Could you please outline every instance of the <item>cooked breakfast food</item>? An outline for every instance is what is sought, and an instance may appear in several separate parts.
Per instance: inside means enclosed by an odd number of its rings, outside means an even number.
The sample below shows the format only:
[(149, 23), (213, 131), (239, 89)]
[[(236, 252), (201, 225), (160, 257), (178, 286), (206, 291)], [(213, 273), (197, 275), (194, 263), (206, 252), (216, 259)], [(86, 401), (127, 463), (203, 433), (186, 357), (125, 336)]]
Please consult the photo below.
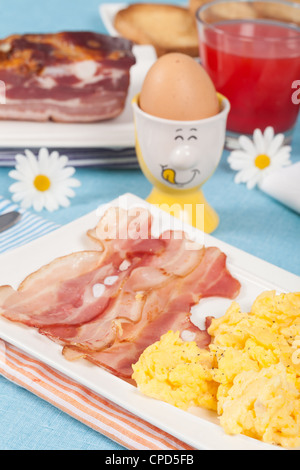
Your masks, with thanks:
[[(258, 2), (255, 6), (255, 10), (259, 18), (267, 18), (265, 19), (271, 18), (272, 20), (276, 20), (287, 23), (300, 25), (300, 7), (298, 11), (292, 6), (288, 3), (284, 4), (276, 3)], [(300, 3), (300, 0), (293, 0), (293, 3)]]
[(177, 53), (170, 53), (162, 56), (151, 66), (144, 80), (139, 97), (139, 106), (142, 111), (149, 114), (160, 118), (178, 121), (188, 121), (204, 119), (217, 115), (220, 111), (220, 105), (214, 85), (211, 79), (203, 67), (191, 57), (185, 54)]
[(210, 2), (212, 0), (189, 0), (188, 3), (188, 7), (192, 14), (195, 15), (197, 10), (203, 5)]
[[(300, 24), (300, 9), (297, 13), (288, 3), (284, 4), (277, 3), (276, 0), (272, 3), (272, 1), (268, 2), (261, 2), (257, 1), (257, 3), (232, 1), (229, 0), (227, 3), (214, 5), (210, 5), (209, 17), (209, 21), (234, 20), (239, 18), (243, 19), (247, 18), (248, 19), (271, 19), (296, 24)], [(189, 0), (189, 8), (192, 14), (195, 15), (198, 9), (212, 0)], [(300, 0), (293, 0), (294, 3), (300, 3)]]
[(132, 374), (132, 364), (137, 361), (144, 349), (170, 330), (179, 331), (195, 340), (199, 348), (208, 347), (211, 338), (206, 330), (201, 330), (192, 323), (190, 317), (191, 307), (205, 297), (216, 296), (235, 298), (240, 289), (240, 284), (230, 273), (226, 266), (226, 255), (214, 247), (204, 247), (192, 242), (181, 232), (166, 231), (155, 239), (151, 233), (152, 219), (150, 213), (142, 208), (133, 212), (111, 207), (100, 220), (97, 226), (87, 234), (95, 243), (96, 250), (75, 253), (56, 259), (27, 277), (15, 291), (11, 286), (1, 286), (0, 291), (0, 314), (7, 319), (35, 328), (42, 334), (63, 346), (63, 355), (71, 361), (83, 357), (118, 376), (130, 381)]
[(201, 348), (194, 342), (183, 341), (179, 332), (174, 329), (163, 335), (160, 340), (146, 348), (137, 363), (133, 365), (134, 372), (133, 377), (141, 392), (186, 410), (192, 406), (198, 406), (217, 411), (221, 425), (227, 433), (232, 435), (241, 433), (253, 438), (288, 448), (300, 447), (300, 292), (277, 295), (275, 291), (266, 291), (256, 298), (249, 313), (243, 312), (235, 300), (222, 318), (212, 319), (207, 331), (211, 338), (211, 342), (208, 348)]
[(114, 26), (121, 36), (131, 40), (137, 44), (149, 44), (154, 46), (158, 57), (169, 52), (181, 52), (195, 57), (199, 56), (198, 38), (196, 24), (194, 16), (189, 9), (175, 5), (166, 4), (142, 3), (134, 3), (120, 10), (116, 15), (114, 21)]
[(6, 91), (6, 104), (0, 107), (0, 119), (69, 122), (92, 122), (115, 118), (123, 111), (128, 92), (130, 80), (130, 68), (135, 62), (135, 58), (132, 52), (132, 44), (128, 40), (95, 33), (78, 31), (49, 34), (36, 34), (12, 35), (0, 41), (0, 79), (5, 83)]
[[(210, 7), (209, 19), (214, 22), (222, 19), (227, 20), (235, 19), (239, 18), (256, 18), (257, 14), (253, 5), (249, 2), (244, 2), (234, 1), (230, 2), (229, 0), (228, 3), (212, 5)], [(211, 2), (211, 0), (189, 0), (189, 8), (193, 15), (195, 16), (198, 9), (204, 5)]]

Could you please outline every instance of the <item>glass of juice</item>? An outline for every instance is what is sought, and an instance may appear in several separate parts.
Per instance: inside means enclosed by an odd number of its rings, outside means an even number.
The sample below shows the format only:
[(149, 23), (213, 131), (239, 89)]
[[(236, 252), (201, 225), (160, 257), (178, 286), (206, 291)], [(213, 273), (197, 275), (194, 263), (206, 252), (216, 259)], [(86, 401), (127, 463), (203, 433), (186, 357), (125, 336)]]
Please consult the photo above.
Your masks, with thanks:
[(232, 105), (228, 118), (226, 146), (230, 149), (236, 147), (238, 135), (251, 135), (257, 127), (264, 131), (266, 127), (272, 126), (276, 133), (284, 133), (286, 143), (290, 142), (299, 111), (300, 95), (300, 4), (276, 0), (272, 1), (240, 0), (235, 1), (217, 0), (205, 4), (196, 11), (199, 38), (200, 60), (213, 81), (218, 92), (226, 96)]

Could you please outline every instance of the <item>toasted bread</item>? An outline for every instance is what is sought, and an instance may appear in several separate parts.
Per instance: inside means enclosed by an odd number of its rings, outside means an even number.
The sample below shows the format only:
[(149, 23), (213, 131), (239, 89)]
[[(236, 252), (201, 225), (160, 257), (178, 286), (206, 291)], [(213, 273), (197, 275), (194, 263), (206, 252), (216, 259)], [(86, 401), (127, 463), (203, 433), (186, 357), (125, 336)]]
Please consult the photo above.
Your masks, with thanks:
[(199, 55), (197, 28), (194, 16), (188, 8), (168, 4), (136, 3), (128, 6), (117, 13), (114, 20), (114, 26), (121, 36), (130, 40), (137, 44), (150, 44), (154, 46), (158, 57), (166, 53), (173, 52), (180, 52), (195, 57)]
[[(237, 19), (243, 18), (254, 19), (270, 18), (284, 22), (293, 23), (299, 25), (300, 23), (300, 10), (298, 11), (287, 4), (259, 2), (252, 4), (249, 2), (241, 2), (233, 1), (231, 4), (229, 0), (228, 3), (216, 5), (212, 5), (210, 9), (209, 18), (210, 21), (215, 21)], [(196, 15), (197, 10), (203, 5), (208, 3), (212, 0), (189, 0), (188, 7), (193, 15)], [(293, 0), (294, 2), (299, 4), (300, 0)]]
[(193, 15), (195, 15), (195, 14), (199, 7), (200, 7), (205, 4), (210, 2), (212, 0), (189, 0), (188, 5), (188, 7)]
[[(218, 4), (210, 6), (209, 21), (229, 20), (233, 19), (244, 18), (253, 19), (257, 17), (257, 14), (254, 8), (250, 3), (246, 2), (239, 2), (235, 1), (231, 2), (229, 1), (225, 4)], [(203, 5), (210, 3), (211, 0), (189, 0), (189, 8), (192, 14), (196, 15), (197, 10)]]
[[(255, 7), (258, 14), (259, 18), (264, 18), (269, 19), (271, 18), (279, 21), (293, 24), (300, 25), (300, 9), (297, 10), (288, 4), (284, 5), (279, 3), (270, 4), (259, 2)], [(294, 2), (299, 4), (300, 0), (293, 0)]]

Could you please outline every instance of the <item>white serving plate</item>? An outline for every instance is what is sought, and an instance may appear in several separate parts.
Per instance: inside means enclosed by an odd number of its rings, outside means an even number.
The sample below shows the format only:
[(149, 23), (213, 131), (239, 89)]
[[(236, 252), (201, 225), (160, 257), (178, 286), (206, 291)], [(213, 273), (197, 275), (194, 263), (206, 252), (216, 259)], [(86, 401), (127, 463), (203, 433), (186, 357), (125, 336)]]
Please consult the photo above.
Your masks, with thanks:
[(116, 14), (122, 9), (127, 7), (127, 3), (115, 3), (111, 2), (113, 3), (103, 3), (99, 5), (99, 13), (104, 25), (108, 32), (111, 36), (120, 36), (119, 32), (114, 28), (114, 19)]
[[(194, 414), (180, 410), (170, 405), (141, 395), (135, 387), (112, 375), (106, 371), (84, 360), (68, 362), (62, 355), (60, 346), (31, 328), (0, 318), (1, 338), (104, 397), (197, 449), (210, 450), (272, 450), (280, 448), (240, 435), (236, 436), (228, 436), (219, 425), (215, 414), (200, 409)], [(245, 311), (249, 310), (253, 301), (262, 291), (274, 289), (278, 292), (300, 291), (300, 277), (283, 270), (216, 239), (190, 226), (184, 224), (132, 194), (125, 194), (116, 200), (26, 245), (0, 256), (0, 285), (9, 284), (16, 288), (27, 275), (57, 257), (81, 250), (91, 249), (91, 243), (85, 235), (86, 231), (95, 226), (104, 210), (110, 205), (118, 205), (127, 208), (144, 205), (150, 209), (154, 217), (153, 232), (155, 236), (165, 229), (184, 229), (192, 239), (209, 246), (217, 246), (227, 254), (229, 271), (241, 282), (242, 288), (237, 300)], [(200, 326), (205, 315), (222, 316), (231, 302), (221, 298), (201, 299), (199, 306), (193, 309), (193, 321)]]

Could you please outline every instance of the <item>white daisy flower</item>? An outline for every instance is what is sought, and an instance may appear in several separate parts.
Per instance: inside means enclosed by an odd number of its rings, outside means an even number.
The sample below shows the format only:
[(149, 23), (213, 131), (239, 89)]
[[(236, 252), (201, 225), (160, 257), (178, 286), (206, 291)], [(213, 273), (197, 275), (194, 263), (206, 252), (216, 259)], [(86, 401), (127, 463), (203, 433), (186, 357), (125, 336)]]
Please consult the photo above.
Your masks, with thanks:
[(265, 176), (280, 168), (291, 164), (290, 156), (291, 150), (290, 146), (284, 145), (284, 134), (279, 134), (275, 135), (273, 127), (267, 127), (263, 134), (260, 129), (256, 129), (253, 134), (253, 140), (245, 136), (241, 136), (239, 139), (240, 148), (231, 152), (228, 158), (228, 162), (233, 170), (239, 171), (235, 177), (235, 183), (246, 183), (248, 188), (251, 189), (261, 182)]
[(68, 207), (70, 204), (69, 198), (76, 196), (73, 188), (80, 186), (80, 182), (76, 179), (71, 177), (75, 174), (75, 169), (67, 165), (69, 160), (67, 156), (61, 155), (56, 151), (52, 151), (50, 154), (46, 148), (41, 148), (37, 158), (29, 149), (24, 151), (25, 155), (20, 154), (16, 155), (16, 164), (15, 169), (9, 172), (9, 176), (17, 181), (8, 188), (13, 193), (12, 200), (22, 206), (25, 210), (31, 207), (38, 212), (44, 208), (51, 212), (56, 210), (60, 207)]

